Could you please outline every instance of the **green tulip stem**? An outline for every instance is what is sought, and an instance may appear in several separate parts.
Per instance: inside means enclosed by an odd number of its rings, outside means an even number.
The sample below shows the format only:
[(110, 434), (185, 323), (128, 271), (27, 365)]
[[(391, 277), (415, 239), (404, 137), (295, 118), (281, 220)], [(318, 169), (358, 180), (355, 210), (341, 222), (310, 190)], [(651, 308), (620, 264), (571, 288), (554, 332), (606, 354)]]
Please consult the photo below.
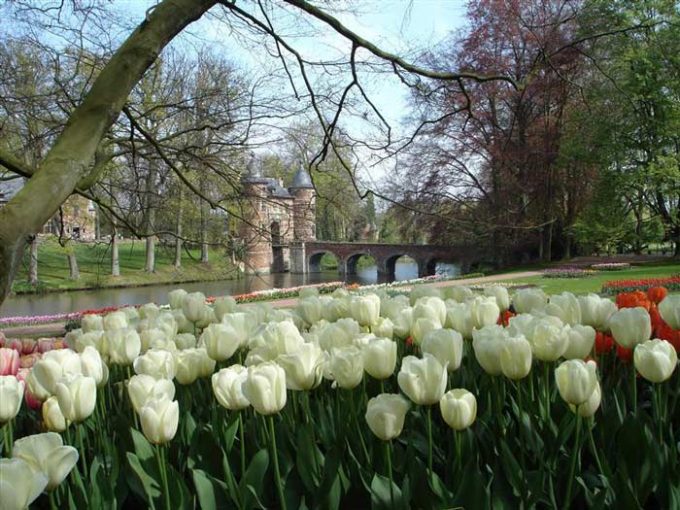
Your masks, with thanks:
[(5, 449), (8, 458), (12, 458), (13, 435), (12, 424), (12, 420), (10, 419), (3, 428), (4, 441), (5, 445)]
[(58, 510), (58, 506), (55, 499), (56, 495), (55, 496), (56, 491), (54, 490), (48, 493), (50, 508), (52, 510)]
[(578, 413), (579, 406), (577, 406), (575, 415), (576, 423), (576, 432), (574, 444), (574, 448), (572, 453), (571, 462), (568, 480), (566, 495), (563, 503), (568, 507), (570, 506), (571, 500), (573, 481), (575, 477), (575, 472), (577, 460), (579, 456), (580, 451), (579, 447), (580, 443), (581, 423), (581, 417)]
[(274, 465), (276, 484), (280, 506), (281, 510), (286, 510), (286, 505), (280, 471), (276, 441), (276, 436), (274, 424), (274, 419), (273, 415), (268, 416), (270, 432), (272, 455)]
[(380, 383), (380, 390), (381, 394), (384, 393), (385, 393), (384, 380), (381, 379), (379, 383)]
[(88, 469), (85, 447), (84, 448), (83, 431), (84, 425), (80, 424), (76, 424), (76, 433), (83, 467), (83, 472), (84, 476), (88, 477)]
[(546, 420), (549, 419), (551, 414), (550, 409), (550, 376), (551, 368), (548, 362), (544, 362), (544, 385), (545, 411), (545, 416)]
[(591, 417), (588, 426), (588, 438), (589, 442), (592, 452), (594, 458), (600, 474), (604, 475), (604, 473), (598, 452), (596, 445), (594, 440), (593, 431), (595, 424), (594, 418)]
[[(521, 444), (523, 440), (522, 435), (523, 426), (522, 422), (523, 414), (523, 410), (522, 387), (521, 380), (517, 380), (518, 404), (518, 436)], [(520, 454), (520, 460), (522, 472), (522, 479), (525, 489), (527, 488), (526, 475), (527, 472), (526, 467), (524, 448), (519, 448)], [(528, 491), (523, 491), (522, 499), (524, 500), (524, 494)]]
[(637, 375), (636, 370), (633, 364), (631, 364), (631, 370), (632, 378), (631, 376), (632, 390), (632, 410), (633, 416), (637, 416), (637, 380), (636, 382)]
[(460, 436), (461, 432), (455, 430), (453, 431), (455, 450), (456, 454), (455, 465), (455, 474), (458, 476), (462, 476), (462, 459), (461, 442), (461, 438)]
[(166, 510), (171, 510), (172, 508), (170, 500), (169, 486), (168, 482), (167, 465), (165, 455), (165, 446), (161, 445), (156, 445), (156, 455), (160, 473), (164, 499), (165, 505)]
[(392, 455), (391, 451), (392, 447), (392, 440), (384, 441), (385, 457), (388, 477), (390, 482), (390, 494), (391, 508), (394, 508), (393, 477), (392, 460)]
[(244, 435), (244, 429), (243, 412), (238, 410), (238, 421), (240, 449), (240, 456), (241, 475), (242, 477), (246, 470), (245, 442)]
[(662, 433), (663, 427), (662, 398), (662, 394), (661, 392), (662, 388), (662, 384), (654, 384), (653, 389), (653, 401), (655, 410), (657, 426), (658, 430), (658, 435), (659, 443), (662, 444), (663, 431)]
[(433, 450), (432, 427), (432, 421), (431, 410), (432, 406), (428, 404), (427, 409), (427, 424), (428, 446), (428, 465), (429, 473), (431, 474), (433, 470)]
[(358, 420), (356, 409), (356, 405), (354, 401), (354, 390), (347, 390), (350, 403), (350, 407), (351, 417), (355, 424), (357, 432), (364, 455), (367, 463), (371, 464), (371, 459), (366, 445), (361, 427), (361, 425)]

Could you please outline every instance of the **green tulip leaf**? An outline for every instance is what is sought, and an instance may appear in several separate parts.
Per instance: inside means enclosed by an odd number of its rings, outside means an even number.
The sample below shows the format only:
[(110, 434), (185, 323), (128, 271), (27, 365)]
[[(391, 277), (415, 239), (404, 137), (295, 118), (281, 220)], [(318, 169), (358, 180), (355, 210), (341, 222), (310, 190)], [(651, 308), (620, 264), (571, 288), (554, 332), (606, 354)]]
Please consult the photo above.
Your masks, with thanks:
[(376, 473), (373, 478), (371, 484), (371, 508), (375, 510), (388, 510), (392, 509), (405, 508), (402, 493), (398, 486), (388, 478)]
[(160, 483), (148, 474), (142, 466), (139, 458), (133, 452), (127, 452), (127, 458), (129, 464), (141, 485), (141, 491), (134, 484), (132, 488), (140, 497), (144, 498), (149, 505), (153, 507), (154, 505), (154, 499), (158, 498), (161, 494)]
[(263, 448), (254, 455), (243, 476), (239, 484), (239, 490), (244, 508), (252, 508), (257, 503), (259, 508), (264, 507), (259, 500), (264, 490), (264, 484), (267, 479), (266, 473), (269, 466), (269, 453), (267, 449)]
[(231, 505), (227, 497), (227, 488), (224, 483), (214, 478), (205, 472), (199, 469), (193, 469), (192, 474), (193, 481), (200, 507), (204, 510), (213, 510), (223, 508), (230, 508)]

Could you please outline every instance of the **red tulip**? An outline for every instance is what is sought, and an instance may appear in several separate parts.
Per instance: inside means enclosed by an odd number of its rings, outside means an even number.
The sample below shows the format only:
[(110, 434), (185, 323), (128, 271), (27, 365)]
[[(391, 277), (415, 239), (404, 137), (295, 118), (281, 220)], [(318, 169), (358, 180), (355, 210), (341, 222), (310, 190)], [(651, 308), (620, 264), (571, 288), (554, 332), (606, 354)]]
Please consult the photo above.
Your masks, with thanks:
[(612, 336), (598, 331), (596, 334), (595, 347), (595, 351), (597, 355), (605, 354), (611, 351), (614, 345), (614, 341)]

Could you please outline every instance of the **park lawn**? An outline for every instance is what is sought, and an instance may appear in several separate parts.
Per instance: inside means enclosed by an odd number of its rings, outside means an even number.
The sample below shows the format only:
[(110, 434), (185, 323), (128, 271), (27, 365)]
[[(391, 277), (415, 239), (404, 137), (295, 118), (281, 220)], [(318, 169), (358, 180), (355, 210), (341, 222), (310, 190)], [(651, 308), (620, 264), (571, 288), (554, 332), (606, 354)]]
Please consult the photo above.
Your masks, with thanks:
[(600, 293), (603, 284), (608, 281), (617, 280), (633, 280), (653, 278), (663, 278), (680, 274), (680, 262), (675, 261), (670, 263), (658, 263), (641, 265), (618, 271), (602, 271), (583, 278), (546, 278), (542, 276), (537, 276), (521, 278), (512, 278), (512, 274), (508, 274), (508, 280), (514, 283), (535, 285), (543, 289), (546, 293), (555, 294), (567, 291), (577, 294), (594, 293)]
[(68, 290), (109, 287), (226, 279), (236, 277), (236, 271), (229, 258), (215, 249), (210, 251), (210, 261), (206, 264), (200, 263), (200, 249), (185, 250), (182, 259), (182, 268), (173, 267), (174, 247), (166, 247), (156, 244), (156, 271), (152, 273), (145, 273), (145, 241), (121, 241), (119, 248), (120, 277), (110, 276), (110, 245), (106, 243), (78, 243), (74, 245), (80, 273), (80, 279), (70, 280), (67, 257), (63, 248), (52, 237), (42, 240), (38, 254), (38, 277), (40, 282), (36, 289), (27, 284), (29, 255), (27, 250), (13, 286), (13, 292), (41, 292), (55, 290)]

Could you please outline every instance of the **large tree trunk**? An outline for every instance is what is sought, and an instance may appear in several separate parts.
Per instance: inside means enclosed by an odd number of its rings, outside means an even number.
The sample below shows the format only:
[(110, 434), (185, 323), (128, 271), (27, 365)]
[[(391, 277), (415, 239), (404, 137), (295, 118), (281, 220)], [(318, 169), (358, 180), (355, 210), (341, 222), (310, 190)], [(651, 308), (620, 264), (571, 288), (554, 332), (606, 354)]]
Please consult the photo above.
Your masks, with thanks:
[(37, 285), (39, 281), (38, 276), (38, 248), (39, 242), (37, 236), (33, 236), (33, 238), (30, 244), (29, 276), (29, 284), (33, 286)]
[(155, 236), (147, 236), (146, 239), (146, 254), (145, 271), (151, 273), (155, 272)]
[(98, 144), (120, 113), (131, 90), (169, 42), (188, 25), (199, 18), (215, 4), (217, 0), (164, 0), (148, 13), (146, 18), (114, 54), (98, 76), (91, 89), (80, 106), (72, 113), (66, 126), (34, 174), (27, 183), (0, 211), (0, 305), (9, 293), (29, 237), (39, 231), (75, 189), (80, 181), (87, 178)]
[(120, 276), (119, 250), (118, 243), (118, 236), (116, 228), (114, 224), (111, 240), (111, 275), (114, 277)]

